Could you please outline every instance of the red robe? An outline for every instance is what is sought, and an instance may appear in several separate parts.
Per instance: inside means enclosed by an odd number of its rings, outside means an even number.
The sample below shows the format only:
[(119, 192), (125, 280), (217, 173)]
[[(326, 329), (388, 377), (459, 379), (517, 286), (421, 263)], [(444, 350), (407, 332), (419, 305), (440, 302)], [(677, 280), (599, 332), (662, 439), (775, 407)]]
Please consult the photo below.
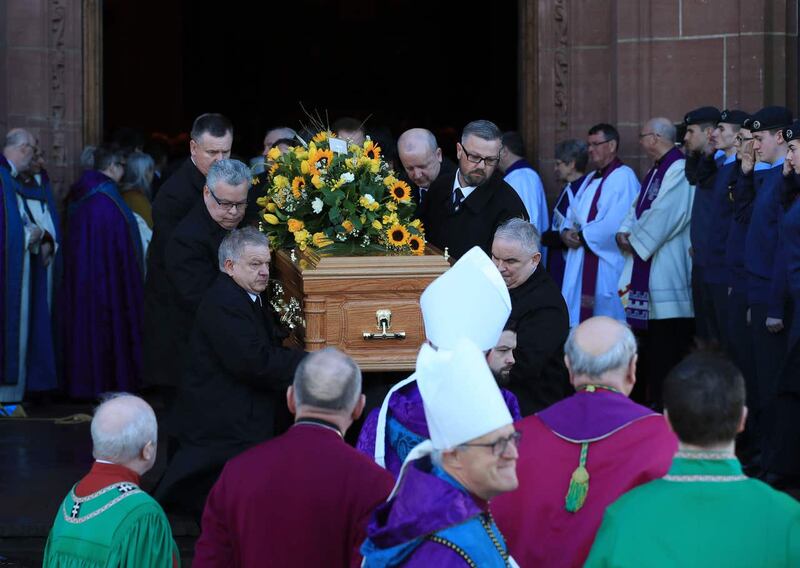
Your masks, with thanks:
[(209, 495), (202, 519), (202, 533), (196, 545), (193, 567), (247, 567), (251, 566), (336, 567), (360, 566), (361, 559), (358, 549), (366, 537), (366, 527), (372, 511), (387, 498), (394, 484), (393, 477), (369, 458), (346, 444), (337, 432), (320, 425), (299, 422), (285, 434), (261, 444), (230, 460)]
[[(621, 495), (634, 487), (666, 474), (677, 449), (677, 440), (668, 427), (662, 415), (653, 413), (617, 393), (599, 391), (594, 393), (579, 393), (515, 424), (516, 428), (522, 432), (517, 469), (519, 489), (500, 495), (491, 501), (491, 509), (497, 524), (506, 539), (510, 553), (520, 566), (581, 567), (587, 557), (606, 508)], [(579, 464), (581, 444), (566, 440), (590, 440), (586, 463), (590, 479), (586, 501), (578, 511), (572, 513), (565, 510), (565, 501), (572, 473)], [(556, 420), (547, 420), (555, 414)]]

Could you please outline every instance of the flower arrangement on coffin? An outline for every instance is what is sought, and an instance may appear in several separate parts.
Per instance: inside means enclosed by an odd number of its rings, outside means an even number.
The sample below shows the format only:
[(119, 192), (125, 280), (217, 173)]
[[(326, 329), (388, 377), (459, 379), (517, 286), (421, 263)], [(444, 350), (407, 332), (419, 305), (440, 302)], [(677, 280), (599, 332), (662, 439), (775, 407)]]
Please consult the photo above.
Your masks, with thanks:
[(414, 218), (415, 207), (408, 184), (398, 179), (382, 157), (380, 147), (369, 139), (361, 146), (334, 139), (330, 131), (319, 131), (307, 145), (298, 145), (283, 155), (276, 147), (268, 153), (269, 167), (265, 195), (256, 202), (263, 208), (261, 226), (275, 248), (313, 248), (327, 254), (355, 254), (379, 251), (386, 253), (423, 255), (425, 249), (424, 230), (420, 221)]

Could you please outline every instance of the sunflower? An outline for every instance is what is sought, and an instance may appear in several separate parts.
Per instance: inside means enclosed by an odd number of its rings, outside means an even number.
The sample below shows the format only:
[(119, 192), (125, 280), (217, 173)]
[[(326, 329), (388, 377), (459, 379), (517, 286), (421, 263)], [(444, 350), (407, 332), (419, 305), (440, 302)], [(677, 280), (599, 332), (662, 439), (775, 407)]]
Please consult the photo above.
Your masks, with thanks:
[(402, 203), (406, 203), (410, 202), (411, 198), (411, 190), (407, 183), (401, 181), (397, 181), (389, 188), (389, 192), (395, 202)]
[(410, 235), (406, 228), (402, 224), (396, 223), (389, 228), (386, 233), (390, 245), (398, 247), (407, 243)]
[(317, 150), (310, 154), (309, 159), (309, 168), (312, 174), (317, 175), (321, 173), (321, 170), (326, 169), (330, 166), (333, 160), (333, 153), (329, 148), (324, 150)]
[(331, 136), (331, 132), (329, 131), (322, 131), (317, 133), (317, 134), (313, 136), (312, 141), (316, 143), (321, 143), (328, 140)]
[(280, 166), (280, 164), (276, 162), (270, 168), (269, 172), (268, 172), (270, 176), (273, 176)]
[(363, 155), (372, 160), (379, 160), (381, 153), (381, 148), (371, 140), (367, 140), (364, 145)]
[(413, 255), (423, 255), (425, 248), (425, 242), (421, 237), (414, 235), (409, 236), (407, 243)]
[(293, 195), (296, 199), (300, 199), (302, 195), (302, 192), (306, 185), (306, 182), (304, 178), (299, 176), (295, 176), (292, 182), (291, 186)]

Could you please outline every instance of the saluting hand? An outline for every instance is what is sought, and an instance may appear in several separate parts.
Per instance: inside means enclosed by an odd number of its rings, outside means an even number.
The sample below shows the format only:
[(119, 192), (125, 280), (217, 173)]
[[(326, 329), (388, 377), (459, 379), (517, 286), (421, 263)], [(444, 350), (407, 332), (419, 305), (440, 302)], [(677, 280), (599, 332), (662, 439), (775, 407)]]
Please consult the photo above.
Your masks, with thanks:
[(743, 174), (747, 175), (753, 170), (756, 160), (755, 152), (752, 141), (748, 141), (745, 145), (744, 149), (742, 153), (741, 162), (741, 170)]

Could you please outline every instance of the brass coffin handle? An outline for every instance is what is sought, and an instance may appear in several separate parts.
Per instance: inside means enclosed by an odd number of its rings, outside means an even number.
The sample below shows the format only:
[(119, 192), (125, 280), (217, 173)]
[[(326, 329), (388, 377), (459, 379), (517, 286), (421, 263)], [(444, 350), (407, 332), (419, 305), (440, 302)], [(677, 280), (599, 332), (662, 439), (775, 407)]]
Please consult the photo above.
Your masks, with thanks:
[(368, 332), (363, 332), (363, 340), (405, 339), (406, 333), (403, 331), (390, 332), (392, 315), (391, 310), (386, 309), (376, 310), (376, 319), (377, 327), (380, 331), (380, 333)]

